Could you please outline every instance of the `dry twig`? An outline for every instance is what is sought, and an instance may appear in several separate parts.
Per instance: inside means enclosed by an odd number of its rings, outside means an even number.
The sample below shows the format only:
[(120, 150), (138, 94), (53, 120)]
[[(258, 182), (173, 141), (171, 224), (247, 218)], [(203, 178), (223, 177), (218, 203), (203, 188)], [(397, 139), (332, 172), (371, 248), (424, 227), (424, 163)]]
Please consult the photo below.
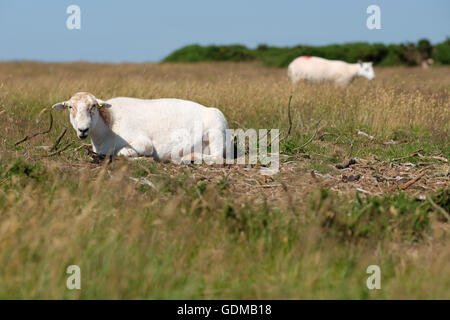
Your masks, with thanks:
[(359, 131), (358, 129), (357, 134), (365, 137), (369, 139), (369, 140), (373, 140), (374, 138), (374, 136), (368, 134), (360, 130)]
[[(405, 190), (407, 189), (423, 177), (427, 172), (426, 170), (411, 180), (397, 187), (400, 188), (401, 190)], [(395, 190), (395, 187), (394, 188)]]
[(291, 106), (292, 94), (289, 99), (288, 106), (288, 116), (289, 126), (287, 136), (289, 136), (291, 132), (292, 126), (292, 121), (291, 114), (290, 109), (291, 111)]
[(449, 162), (448, 159), (442, 156), (431, 156), (431, 158), (437, 160), (447, 163)]
[(423, 149), (419, 149), (415, 151), (410, 154), (410, 155), (402, 157), (396, 158), (391, 159), (391, 161), (397, 161), (406, 159), (411, 157), (418, 156), (421, 154), (419, 153), (423, 151)]
[(300, 150), (304, 148), (308, 145), (314, 140), (318, 133), (318, 132), (322, 129), (318, 127), (322, 120), (323, 119), (319, 119), (319, 120), (316, 125), (316, 129), (312, 136), (302, 145), (294, 149), (296, 151)]
[(156, 190), (156, 188), (154, 184), (149, 180), (148, 179), (143, 177), (139, 178), (130, 177), (130, 179), (141, 184), (142, 185), (147, 185), (151, 188)]
[(50, 149), (50, 151), (56, 151), (58, 147), (58, 145), (66, 133), (67, 132), (67, 128), (65, 128), (61, 134), (57, 139), (53, 145)]
[[(291, 114), (290, 109), (291, 111), (291, 106), (292, 94), (289, 98), (288, 105), (288, 116), (289, 126), (287, 134), (283, 137), (279, 139), (279, 142), (283, 141), (285, 139), (290, 135), (292, 128), (292, 121)], [(271, 145), (274, 139), (271, 139), (270, 144)], [(281, 132), (278, 134), (278, 138), (280, 136)], [(261, 137), (264, 138), (266, 137)], [(267, 136), (267, 133), (266, 134)]]
[(46, 155), (42, 156), (45, 157), (49, 157), (60, 154), (61, 153), (67, 150), (72, 144), (72, 142), (69, 143), (63, 148), (59, 150), (52, 153), (50, 153)]

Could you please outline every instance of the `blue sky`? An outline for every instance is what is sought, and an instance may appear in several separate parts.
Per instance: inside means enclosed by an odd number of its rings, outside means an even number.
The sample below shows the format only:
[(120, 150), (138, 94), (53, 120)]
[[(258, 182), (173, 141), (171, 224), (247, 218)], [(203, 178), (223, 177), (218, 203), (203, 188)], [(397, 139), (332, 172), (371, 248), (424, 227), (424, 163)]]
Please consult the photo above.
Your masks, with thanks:
[[(443, 41), (450, 33), (450, 0), (444, 0), (291, 0), (129, 0), (125, 1), (107, 0), (0, 0), (0, 60), (84, 61), (109, 62), (127, 62), (158, 61), (174, 50), (188, 44), (243, 44), (252, 47), (262, 43), (280, 46), (290, 46), (298, 44), (320, 45), (358, 41), (394, 43), (418, 40), (425, 37), (434, 43)], [(366, 9), (371, 3), (381, 7), (381, 30), (369, 30), (366, 26)], [(66, 26), (67, 14), (66, 9), (71, 3), (81, 7), (81, 30), (69, 30)]]

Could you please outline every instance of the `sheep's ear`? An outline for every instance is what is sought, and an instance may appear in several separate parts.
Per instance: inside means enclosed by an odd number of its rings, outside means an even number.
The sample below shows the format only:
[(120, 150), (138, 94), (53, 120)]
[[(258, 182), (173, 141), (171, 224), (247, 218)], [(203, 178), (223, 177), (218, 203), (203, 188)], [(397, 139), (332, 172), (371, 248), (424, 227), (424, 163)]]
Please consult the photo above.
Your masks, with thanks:
[(100, 99), (97, 99), (97, 103), (100, 109), (101, 108), (110, 108), (111, 106), (111, 104), (107, 103)]
[(58, 103), (52, 106), (52, 109), (57, 110), (63, 110), (67, 108), (66, 102), (62, 102)]

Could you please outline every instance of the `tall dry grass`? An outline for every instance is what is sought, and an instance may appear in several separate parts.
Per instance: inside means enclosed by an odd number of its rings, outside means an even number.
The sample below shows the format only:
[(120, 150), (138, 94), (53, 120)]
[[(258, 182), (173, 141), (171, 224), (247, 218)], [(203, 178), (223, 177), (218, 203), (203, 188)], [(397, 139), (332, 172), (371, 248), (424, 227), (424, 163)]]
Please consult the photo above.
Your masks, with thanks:
[[(0, 298), (132, 298), (257, 298), (275, 299), (310, 298), (366, 299), (371, 298), (450, 298), (450, 248), (448, 240), (448, 224), (438, 212), (412, 197), (384, 195), (387, 200), (369, 198), (362, 200), (350, 193), (326, 195), (321, 189), (328, 186), (310, 177), (308, 165), (327, 166), (351, 153), (367, 157), (403, 156), (419, 146), (427, 154), (449, 155), (450, 103), (450, 68), (415, 69), (401, 68), (377, 69), (377, 79), (371, 83), (361, 79), (342, 90), (328, 84), (290, 86), (284, 70), (263, 68), (257, 64), (143, 64), (109, 65), (83, 63), (63, 64), (17, 63), (0, 63)], [(144, 160), (128, 162), (120, 159), (112, 163), (93, 164), (83, 151), (73, 149), (49, 158), (39, 146), (51, 146), (64, 127), (69, 126), (67, 114), (54, 112), (55, 122), (51, 134), (39, 136), (14, 148), (13, 143), (25, 135), (47, 127), (46, 112), (38, 116), (42, 109), (70, 97), (76, 91), (88, 91), (103, 99), (115, 96), (129, 96), (145, 98), (174, 97), (193, 100), (222, 110), (233, 128), (280, 128), (283, 136), (288, 128), (287, 101), (292, 94), (292, 132), (281, 149), (291, 157), (281, 164), (280, 174), (267, 180), (283, 186), (276, 189), (259, 187), (265, 183), (256, 168), (212, 168), (205, 166), (179, 166)], [(333, 134), (324, 141), (314, 141), (303, 154), (289, 153), (289, 147), (301, 145), (314, 131), (320, 119), (322, 130)], [(380, 265), (382, 272), (382, 290), (371, 291), (366, 288), (366, 267), (372, 264)], [(355, 135), (356, 129), (364, 130), (382, 140), (407, 138), (407, 143), (397, 147), (379, 146)], [(69, 291), (66, 287), (66, 267), (73, 264), (81, 267), (82, 290)], [(79, 144), (70, 128), (62, 144), (74, 141), (74, 148)], [(133, 181), (130, 177), (150, 179), (156, 188)], [(436, 174), (448, 171), (448, 166), (434, 163)], [(430, 187), (416, 192), (430, 194), (435, 190)]]

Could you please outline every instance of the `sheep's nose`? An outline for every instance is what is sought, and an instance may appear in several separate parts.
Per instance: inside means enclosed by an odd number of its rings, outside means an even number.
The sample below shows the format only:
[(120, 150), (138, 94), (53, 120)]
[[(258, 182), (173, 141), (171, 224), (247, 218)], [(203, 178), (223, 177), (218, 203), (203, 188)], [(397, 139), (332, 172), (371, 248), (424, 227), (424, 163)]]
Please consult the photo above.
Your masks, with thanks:
[(88, 132), (89, 128), (83, 129), (78, 128), (78, 131), (83, 135), (84, 135)]

